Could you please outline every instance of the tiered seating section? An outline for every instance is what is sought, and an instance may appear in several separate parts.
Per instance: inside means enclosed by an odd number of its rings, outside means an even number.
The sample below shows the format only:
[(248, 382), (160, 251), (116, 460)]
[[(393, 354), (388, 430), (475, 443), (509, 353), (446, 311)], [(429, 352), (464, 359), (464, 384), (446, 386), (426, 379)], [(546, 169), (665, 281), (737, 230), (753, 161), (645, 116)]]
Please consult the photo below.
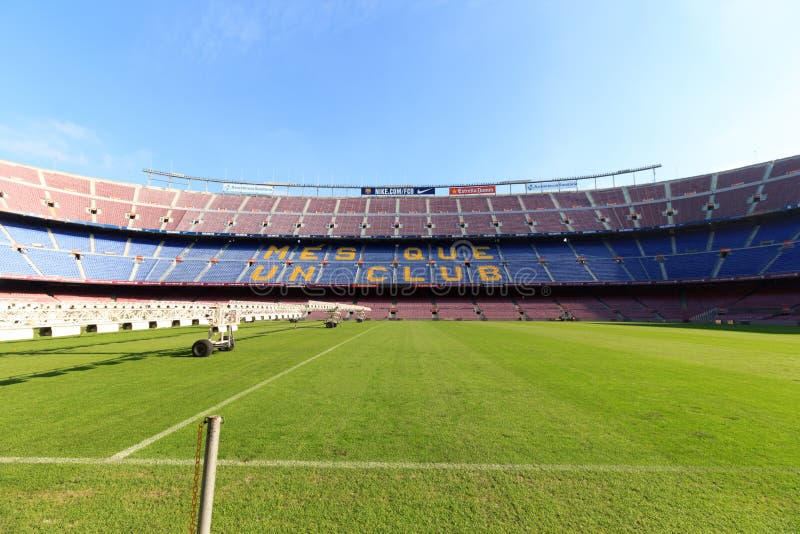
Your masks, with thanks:
[[(0, 216), (0, 277), (15, 277), (121, 283), (322, 286), (532, 286), (562, 284), (627, 284), (649, 282), (704, 281), (796, 275), (800, 269), (800, 210), (752, 219), (752, 226), (739, 221), (676, 229), (570, 237), (487, 240), (374, 241), (364, 240), (303, 240), (169, 236), (96, 229), (58, 223), (46, 226), (38, 219)], [(491, 310), (490, 315), (513, 316), (512, 310)], [(407, 307), (400, 314), (430, 314), (433, 310), (414, 311)]]
[(552, 233), (590, 232), (658, 227), (746, 216), (797, 207), (800, 202), (800, 155), (725, 172), (665, 182), (592, 191), (470, 197), (384, 198), (257, 197), (171, 190), (93, 179), (0, 162), (0, 210), (50, 219), (82, 222), (128, 229), (269, 236), (332, 237), (378, 237), (534, 235)]

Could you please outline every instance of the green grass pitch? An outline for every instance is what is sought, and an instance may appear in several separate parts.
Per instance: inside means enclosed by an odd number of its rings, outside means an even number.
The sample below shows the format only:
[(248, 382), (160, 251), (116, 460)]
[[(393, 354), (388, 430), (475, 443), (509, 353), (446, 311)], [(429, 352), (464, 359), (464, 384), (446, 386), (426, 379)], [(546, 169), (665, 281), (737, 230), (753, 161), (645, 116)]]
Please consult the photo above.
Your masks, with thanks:
[[(204, 411), (215, 406), (224, 417), (213, 524), (215, 532), (318, 531), (670, 531), (797, 532), (800, 527), (800, 337), (798, 328), (741, 328), (572, 323), (462, 322), (352, 322), (330, 330), (316, 323), (261, 323), (241, 327), (235, 351), (202, 359), (188, 357), (190, 344), (205, 332), (196, 328), (121, 333), (2, 344), (0, 357), (0, 532), (187, 532), (197, 425)], [(153, 437), (187, 419), (189, 423), (152, 441)]]

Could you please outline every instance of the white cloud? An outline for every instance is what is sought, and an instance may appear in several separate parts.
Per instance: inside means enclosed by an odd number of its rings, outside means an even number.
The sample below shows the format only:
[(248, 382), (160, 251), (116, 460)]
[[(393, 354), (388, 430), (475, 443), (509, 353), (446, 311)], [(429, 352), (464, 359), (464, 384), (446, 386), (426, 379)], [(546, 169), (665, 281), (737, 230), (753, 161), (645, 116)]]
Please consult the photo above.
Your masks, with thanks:
[(69, 138), (80, 140), (97, 141), (98, 139), (94, 131), (88, 128), (68, 121), (61, 121), (52, 119), (47, 122), (51, 128)]
[(19, 127), (0, 123), (0, 151), (5, 159), (11, 159), (34, 163), (56, 165), (72, 164), (79, 165), (86, 165), (89, 159), (86, 154), (85, 147), (75, 142), (84, 140), (80, 136), (88, 135), (89, 130), (68, 122), (50, 121), (28, 123)]
[(155, 155), (147, 149), (140, 149), (120, 154), (116, 154), (108, 148), (101, 137), (91, 128), (66, 120), (52, 118), (43, 120), (31, 121), (20, 124), (0, 124), (0, 159), (7, 160), (70, 172), (82, 173), (100, 177), (127, 179), (135, 178), (142, 168), (151, 164)]
[(342, 31), (362, 24), (376, 15), (380, 4), (374, 0), (328, 1), (284, 0), (261, 1), (243, 0), (212, 0), (189, 26), (194, 28), (191, 39), (191, 52), (198, 53), (203, 60), (210, 61), (229, 53), (243, 54), (266, 42), (275, 42), (299, 35)]
[(192, 37), (193, 46), (200, 52), (203, 59), (208, 60), (215, 59), (226, 47), (232, 47), (241, 52), (246, 51), (256, 43), (262, 40), (264, 35), (264, 27), (259, 5), (247, 5), (241, 2), (221, 2), (215, 1), (210, 3), (202, 14)]

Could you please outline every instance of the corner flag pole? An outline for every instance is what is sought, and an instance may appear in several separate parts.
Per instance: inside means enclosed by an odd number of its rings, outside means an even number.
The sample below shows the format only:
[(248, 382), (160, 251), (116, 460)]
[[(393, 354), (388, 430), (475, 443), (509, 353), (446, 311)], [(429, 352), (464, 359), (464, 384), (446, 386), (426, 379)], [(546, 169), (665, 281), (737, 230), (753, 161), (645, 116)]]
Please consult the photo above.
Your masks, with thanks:
[(217, 415), (205, 418), (208, 425), (205, 455), (204, 462), (200, 506), (198, 518), (198, 534), (210, 534), (215, 485), (220, 428), (223, 421), (222, 417)]

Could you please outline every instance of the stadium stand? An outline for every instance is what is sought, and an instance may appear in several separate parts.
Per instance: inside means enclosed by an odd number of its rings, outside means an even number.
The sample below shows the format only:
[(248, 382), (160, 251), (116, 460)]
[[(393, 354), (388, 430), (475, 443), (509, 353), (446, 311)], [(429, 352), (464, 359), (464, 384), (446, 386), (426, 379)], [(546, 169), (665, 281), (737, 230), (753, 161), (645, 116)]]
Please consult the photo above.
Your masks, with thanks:
[[(567, 311), (580, 320), (709, 320), (724, 315), (741, 320), (792, 321), (797, 312), (793, 289), (782, 293), (769, 285), (796, 278), (800, 269), (800, 156), (723, 172), (664, 182), (597, 190), (497, 196), (328, 198), (299, 196), (261, 197), (175, 190), (105, 181), (0, 161), (0, 279), (47, 283), (61, 280), (77, 283), (205, 288), (219, 286), (334, 287), (368, 286), (373, 291), (387, 287), (469, 287), (476, 292), (470, 299), (450, 294), (375, 300), (388, 318), (481, 319), (552, 319)], [(768, 300), (774, 305), (748, 315), (747, 306), (735, 307), (724, 294), (698, 300), (645, 292), (663, 283), (695, 288), (697, 283), (740, 287), (749, 280), (772, 288), (758, 301), (761, 285), (749, 290), (756, 296), (744, 303), (755, 309)], [(561, 288), (558, 297), (489, 296), (489, 289), (547, 285)], [(563, 296), (571, 287), (636, 287), (636, 296)], [(284, 254), (278, 251), (288, 237), (293, 237)]]
[[(744, 216), (750, 212), (763, 213), (798, 205), (798, 194), (791, 179), (783, 175), (748, 184), (734, 180), (751, 180), (764, 171), (760, 170), (722, 174), (724, 187), (710, 188), (710, 176), (666, 183), (588, 192), (498, 196), (494, 198), (442, 198), (397, 200), (373, 199), (365, 222), (368, 236), (395, 235), (394, 223), (403, 224), (387, 214), (434, 214), (435, 235), (478, 235), (529, 232), (528, 220), (535, 221), (536, 232), (586, 232), (611, 229), (641, 228)], [(86, 179), (69, 188), (62, 181), (75, 179), (62, 175), (57, 188), (22, 184), (1, 176), (5, 202), (11, 211), (64, 220), (80, 220), (126, 228), (133, 214), (133, 228), (175, 230), (190, 232), (230, 233), (236, 225), (236, 233), (261, 233), (262, 221), (270, 219), (268, 235), (295, 235), (301, 214), (327, 215), (364, 213), (368, 202), (362, 199), (316, 199), (312, 197), (282, 197), (256, 200), (238, 195), (221, 195), (198, 192), (173, 192), (140, 186), (134, 193), (138, 201), (131, 204), (119, 201), (120, 197), (130, 198), (131, 187), (113, 189), (108, 183), (97, 181), (96, 189), (110, 197), (82, 195), (66, 191), (86, 191)], [(330, 224), (328, 217), (320, 217), (313, 235), (327, 235), (324, 226)], [(396, 211), (398, 206), (409, 206), (410, 212)], [(666, 187), (670, 189), (669, 201), (664, 201)], [(245, 214), (263, 214), (247, 220)], [(428, 221), (417, 219), (416, 228)], [(349, 229), (348, 235), (361, 235)], [(334, 229), (332, 236), (342, 236)], [(241, 212), (234, 206), (245, 206)], [(631, 201), (625, 202), (626, 192)]]

